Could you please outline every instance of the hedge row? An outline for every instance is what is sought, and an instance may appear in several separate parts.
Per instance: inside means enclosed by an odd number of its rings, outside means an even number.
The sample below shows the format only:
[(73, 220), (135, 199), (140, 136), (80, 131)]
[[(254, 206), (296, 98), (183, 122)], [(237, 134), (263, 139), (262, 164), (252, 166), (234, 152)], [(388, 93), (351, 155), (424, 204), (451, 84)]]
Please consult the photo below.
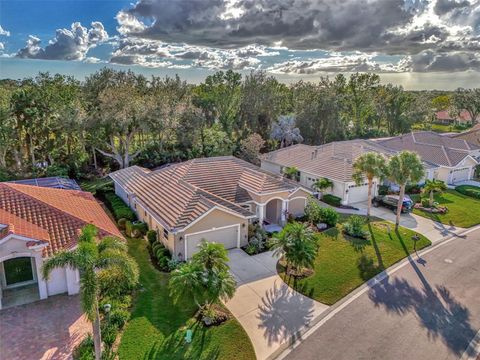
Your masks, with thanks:
[(105, 200), (107, 205), (112, 212), (115, 217), (117, 221), (122, 218), (126, 219), (130, 221), (136, 221), (136, 214), (126, 205), (122, 199), (112, 192), (107, 192), (109, 193), (105, 193)]
[(321, 200), (326, 203), (333, 206), (339, 207), (341, 204), (342, 199), (339, 197), (330, 194), (327, 194), (323, 195)]
[(467, 185), (460, 185), (455, 188), (456, 191), (464, 195), (478, 199), (480, 199), (480, 187), (471, 186)]

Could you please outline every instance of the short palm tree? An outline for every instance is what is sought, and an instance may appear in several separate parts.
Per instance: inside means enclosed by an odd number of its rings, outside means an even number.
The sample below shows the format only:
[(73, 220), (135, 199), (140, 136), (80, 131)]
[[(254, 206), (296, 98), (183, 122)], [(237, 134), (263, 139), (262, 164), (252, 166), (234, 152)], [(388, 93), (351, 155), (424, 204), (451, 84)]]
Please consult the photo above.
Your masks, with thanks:
[(192, 256), (193, 262), (203, 265), (207, 270), (211, 270), (215, 268), (224, 270), (228, 270), (228, 266), (227, 264), (228, 260), (227, 252), (223, 244), (212, 242), (207, 242), (204, 238), (199, 245), (199, 251)]
[(80, 292), (82, 308), (93, 325), (93, 334), (96, 360), (101, 360), (101, 333), (100, 328), (99, 305), (100, 287), (98, 275), (100, 271), (106, 271), (115, 267), (121, 267), (126, 280), (136, 283), (138, 282), (138, 268), (135, 262), (126, 252), (126, 246), (121, 240), (110, 237), (103, 238), (97, 245), (96, 239), (97, 235), (97, 228), (93, 225), (89, 224), (84, 227), (79, 238), (77, 248), (72, 251), (59, 252), (50, 258), (44, 263), (42, 271), (44, 279), (48, 279), (52, 271), (56, 268), (69, 267), (78, 269), (80, 273)]
[(391, 157), (388, 163), (388, 176), (390, 180), (400, 186), (400, 192), (397, 206), (396, 221), (396, 229), (399, 226), (402, 207), (405, 194), (405, 189), (408, 182), (417, 183), (424, 177), (425, 173), (424, 167), (420, 158), (416, 153), (409, 151), (401, 151), (401, 152)]
[(236, 283), (227, 265), (228, 259), (227, 252), (223, 245), (219, 244), (202, 241), (199, 251), (193, 256), (191, 260), (181, 266), (172, 272), (169, 282), (170, 293), (175, 303), (185, 299), (192, 299), (200, 310), (204, 313), (210, 311), (212, 305), (222, 300), (227, 300), (234, 296), (236, 288)]
[(297, 272), (303, 268), (313, 268), (318, 249), (317, 237), (311, 228), (304, 224), (297, 222), (292, 222), (285, 226), (280, 233), (276, 234), (272, 241), (272, 247), (274, 250), (274, 254), (284, 256), (286, 263), (286, 271), (288, 274), (289, 267), (292, 266)]
[(313, 188), (318, 191), (322, 194), (325, 190), (329, 188), (332, 190), (333, 190), (334, 184), (330, 179), (326, 178), (319, 178), (321, 179), (317, 179), (313, 185)]
[(297, 180), (298, 174), (298, 169), (295, 167), (285, 167), (283, 170), (283, 174), (289, 179), (293, 180)]
[(357, 158), (353, 164), (353, 174), (352, 176), (358, 186), (360, 184), (364, 181), (364, 178), (366, 178), (368, 182), (368, 194), (367, 217), (369, 218), (370, 216), (372, 200), (372, 194), (373, 180), (376, 178), (380, 180), (384, 178), (386, 174), (386, 162), (385, 158), (381, 154), (374, 152), (368, 152), (361, 155)]
[(429, 180), (427, 179), (423, 188), (423, 193), (428, 194), (429, 194), (429, 206), (432, 207), (434, 202), (434, 194), (435, 192), (440, 193), (446, 190), (447, 188), (446, 184), (443, 181), (435, 179)]

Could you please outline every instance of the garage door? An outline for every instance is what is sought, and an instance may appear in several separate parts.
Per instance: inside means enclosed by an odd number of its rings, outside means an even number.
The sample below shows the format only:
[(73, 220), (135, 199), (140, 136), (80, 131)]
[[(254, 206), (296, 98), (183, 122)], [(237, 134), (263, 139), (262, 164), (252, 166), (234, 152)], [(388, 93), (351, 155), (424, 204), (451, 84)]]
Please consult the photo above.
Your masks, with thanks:
[(226, 249), (229, 249), (237, 247), (239, 236), (240, 224), (235, 225), (221, 228), (214, 229), (207, 231), (192, 234), (188, 234), (185, 236), (186, 240), (186, 259), (190, 258), (192, 255), (198, 251), (198, 246), (202, 240), (207, 240), (205, 241), (220, 243), (224, 245)]
[(452, 183), (469, 180), (468, 177), (469, 177), (470, 169), (471, 168), (463, 168), (461, 169), (455, 169), (452, 174)]
[[(354, 185), (350, 185), (348, 189), (349, 193), (348, 194), (348, 204), (360, 202), (368, 200), (368, 185), (362, 185), (358, 186)], [(373, 192), (373, 187), (372, 190)]]

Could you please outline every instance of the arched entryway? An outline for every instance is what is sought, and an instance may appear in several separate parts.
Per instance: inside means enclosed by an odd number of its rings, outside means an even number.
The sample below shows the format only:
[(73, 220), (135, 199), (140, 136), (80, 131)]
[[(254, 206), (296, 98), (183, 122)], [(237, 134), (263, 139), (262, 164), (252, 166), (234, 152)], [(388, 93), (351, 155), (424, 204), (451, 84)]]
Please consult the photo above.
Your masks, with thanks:
[(281, 224), (282, 200), (277, 198), (269, 201), (266, 204), (265, 220), (270, 224)]

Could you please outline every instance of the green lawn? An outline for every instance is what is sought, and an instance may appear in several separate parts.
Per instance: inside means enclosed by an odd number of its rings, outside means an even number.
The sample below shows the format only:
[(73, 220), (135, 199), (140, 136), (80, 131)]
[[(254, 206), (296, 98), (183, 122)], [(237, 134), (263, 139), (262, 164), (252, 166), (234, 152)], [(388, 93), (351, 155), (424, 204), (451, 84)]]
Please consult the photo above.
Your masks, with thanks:
[[(294, 282), (291, 278), (286, 278), (283, 267), (279, 264), (279, 273), (286, 282), (300, 292), (320, 302), (330, 305), (336, 302), (369, 279), (413, 252), (413, 241), (411, 237), (416, 233), (402, 226), (396, 233), (394, 224), (386, 221), (372, 221), (368, 227), (370, 234), (370, 240), (364, 240), (348, 237), (335, 228), (327, 230), (319, 235), (319, 251), (315, 262), (314, 273), (307, 277)], [(420, 239), (417, 243), (417, 250), (425, 247), (431, 244), (429, 240), (420, 235)]]
[[(207, 328), (197, 322), (192, 317), (195, 312), (194, 306), (190, 304), (184, 304), (174, 305), (168, 294), (167, 286), (169, 275), (158, 271), (151, 265), (145, 242), (140, 240), (128, 239), (129, 252), (136, 260), (140, 268), (140, 281), (142, 289), (137, 293), (131, 318), (122, 336), (118, 352), (120, 359), (246, 359), (255, 359), (254, 351), (249, 338), (239, 323), (233, 318), (220, 326)], [(184, 339), (186, 329), (193, 329), (193, 340), (191, 344), (185, 344)]]
[[(444, 224), (452, 225), (467, 228), (476, 225), (480, 223), (480, 200), (461, 194), (454, 190), (448, 190), (440, 194), (435, 194), (434, 198), (436, 202), (438, 202), (440, 206), (446, 206), (449, 211), (445, 214), (432, 214), (418, 209), (414, 209), (414, 214), (422, 216)], [(419, 195), (411, 195), (412, 200), (419, 201), (420, 197)]]

